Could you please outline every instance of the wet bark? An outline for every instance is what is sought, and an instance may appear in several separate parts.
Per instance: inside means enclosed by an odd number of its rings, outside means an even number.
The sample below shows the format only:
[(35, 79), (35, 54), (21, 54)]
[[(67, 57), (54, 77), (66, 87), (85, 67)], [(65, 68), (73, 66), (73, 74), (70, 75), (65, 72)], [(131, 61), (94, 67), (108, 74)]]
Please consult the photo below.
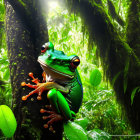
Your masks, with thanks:
[[(76, 0), (74, 1), (69, 1), (70, 3), (69, 4), (73, 12), (79, 14), (83, 21), (85, 26), (86, 26), (90, 36), (96, 44), (97, 45), (97, 49), (99, 50), (102, 63), (106, 76), (110, 81), (112, 85), (113, 86), (119, 101), (121, 102), (124, 107), (129, 120), (130, 121), (132, 126), (136, 131), (136, 132), (140, 132), (140, 108), (139, 110), (140, 102), (140, 95), (138, 91), (136, 92), (132, 106), (131, 104), (131, 99), (132, 91), (137, 87), (139, 87), (140, 83), (140, 60), (139, 49), (138, 45), (140, 45), (139, 41), (136, 46), (132, 44), (137, 40), (136, 38), (139, 38), (139, 30), (140, 24), (136, 24), (136, 32), (130, 32), (128, 36), (133, 34), (133, 38), (132, 40), (130, 36), (130, 39), (126, 40), (121, 38), (118, 32), (116, 31), (107, 14), (103, 7), (94, 1), (91, 2), (87, 0), (88, 1), (82, 0)], [(138, 0), (134, 0), (130, 5), (131, 6), (129, 7), (133, 7), (133, 11), (139, 11), (137, 8), (139, 7), (140, 3)], [(131, 23), (135, 21), (136, 20), (131, 20)], [(134, 37), (135, 33), (137, 33), (137, 37), (136, 36)], [(134, 26), (132, 26), (132, 31), (133, 31)], [(115, 77), (116, 78), (115, 82), (113, 82)], [(131, 9), (130, 11), (132, 12), (132, 8)]]
[(14, 138), (17, 140), (22, 140), (26, 139), (35, 140), (40, 139), (38, 140), (51, 139), (62, 139), (62, 124), (57, 124), (53, 127), (56, 131), (55, 135), (47, 129), (43, 128), (44, 122), (40, 113), (40, 109), (45, 106), (44, 105), (48, 103), (46, 97), (46, 93), (43, 94), (43, 100), (39, 102), (36, 98), (36, 95), (33, 96), (26, 101), (22, 102), (21, 98), (23, 95), (27, 95), (32, 89), (26, 88), (22, 88), (20, 84), (24, 81), (27, 82), (29, 72), (33, 72), (35, 77), (39, 77), (41, 79), (42, 70), (37, 60), (38, 56), (40, 53), (40, 49), (43, 44), (48, 41), (48, 32), (46, 23), (45, 18), (42, 16), (40, 4), (35, 0), (34, 1), (30, 0), (21, 3), (17, 0), (5, 0), (6, 14), (6, 30), (7, 38), (8, 54), (10, 65), (9, 64), (10, 69), (10, 73), (11, 81), (13, 96), (13, 110), (18, 124), (16, 132)]

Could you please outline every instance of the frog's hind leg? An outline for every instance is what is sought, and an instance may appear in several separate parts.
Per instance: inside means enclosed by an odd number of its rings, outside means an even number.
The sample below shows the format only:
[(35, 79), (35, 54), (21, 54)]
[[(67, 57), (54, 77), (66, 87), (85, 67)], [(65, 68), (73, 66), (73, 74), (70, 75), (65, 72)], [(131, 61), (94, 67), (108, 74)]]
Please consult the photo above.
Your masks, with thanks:
[(60, 91), (55, 90), (57, 89), (53, 89), (49, 91), (47, 95), (47, 99), (48, 98), (51, 105), (53, 109), (56, 113), (62, 114), (63, 117), (67, 120), (71, 119), (72, 117), (70, 108), (68, 104), (68, 103), (65, 98)]
[(42, 113), (47, 113), (50, 115), (48, 116), (43, 116), (43, 118), (44, 120), (49, 119), (51, 119), (47, 122), (48, 123), (43, 126), (46, 128), (48, 128), (50, 124), (51, 129), (52, 127), (51, 125), (55, 122), (63, 120), (67, 120), (72, 119), (73, 112), (71, 111), (69, 106), (65, 98), (61, 93), (62, 92), (60, 92), (55, 89), (52, 89), (48, 92), (47, 97), (48, 98), (51, 105), (51, 107), (53, 111), (50, 111), (42, 109), (39, 111)]

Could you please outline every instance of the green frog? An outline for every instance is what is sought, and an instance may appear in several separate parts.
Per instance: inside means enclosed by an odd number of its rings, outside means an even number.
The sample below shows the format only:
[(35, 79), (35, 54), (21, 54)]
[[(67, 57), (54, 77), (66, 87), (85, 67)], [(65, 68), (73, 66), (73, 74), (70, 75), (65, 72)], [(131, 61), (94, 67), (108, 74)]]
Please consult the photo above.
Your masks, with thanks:
[(29, 83), (27, 84), (24, 82), (21, 83), (22, 86), (27, 86), (31, 88), (36, 88), (27, 95), (22, 97), (23, 101), (27, 100), (28, 97), (35, 93), (39, 94), (38, 95), (36, 99), (41, 100), (41, 95), (43, 91), (47, 91), (47, 97), (49, 101), (50, 105), (51, 106), (45, 106), (49, 109), (52, 108), (52, 111), (43, 109), (40, 110), (41, 113), (46, 113), (44, 112), (51, 114), (48, 116), (43, 116), (44, 120), (49, 118), (51, 120), (46, 124), (43, 126), (46, 128), (50, 127), (51, 130), (53, 130), (52, 126), (53, 122), (61, 120), (70, 120), (76, 117), (75, 116), (75, 115), (78, 111), (81, 105), (83, 97), (83, 89), (81, 80), (79, 74), (77, 70), (77, 66), (80, 64), (80, 60), (78, 56), (74, 55), (68, 56), (62, 51), (59, 51), (54, 49), (54, 45), (50, 42), (44, 44), (41, 48), (41, 54), (38, 58), (38, 62), (39, 62), (44, 71), (42, 75), (43, 76), (43, 80), (42, 84), (37, 78), (34, 78), (33, 73), (29, 73), (29, 76), (33, 79), (32, 81), (37, 85), (32, 85)]

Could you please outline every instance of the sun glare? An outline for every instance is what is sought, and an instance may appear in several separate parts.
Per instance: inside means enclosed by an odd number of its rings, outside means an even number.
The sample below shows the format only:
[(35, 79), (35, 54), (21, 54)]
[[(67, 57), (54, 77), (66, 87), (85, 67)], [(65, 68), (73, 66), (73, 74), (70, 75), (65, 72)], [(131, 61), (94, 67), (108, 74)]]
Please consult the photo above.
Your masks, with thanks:
[(48, 4), (50, 9), (53, 10), (59, 7), (59, 5), (57, 1), (50, 1)]

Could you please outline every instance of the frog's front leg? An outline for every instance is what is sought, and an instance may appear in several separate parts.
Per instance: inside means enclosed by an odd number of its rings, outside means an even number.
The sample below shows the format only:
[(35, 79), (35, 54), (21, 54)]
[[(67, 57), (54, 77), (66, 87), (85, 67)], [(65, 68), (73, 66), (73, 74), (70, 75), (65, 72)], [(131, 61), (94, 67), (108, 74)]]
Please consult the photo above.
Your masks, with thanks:
[(21, 86), (27, 86), (31, 88), (32, 88), (36, 89), (32, 91), (27, 95), (22, 97), (22, 100), (25, 100), (23, 101), (28, 100), (26, 99), (35, 93), (36, 93), (38, 94), (37, 99), (40, 100), (41, 100), (41, 96), (43, 92), (44, 91), (48, 90), (47, 91), (54, 88), (59, 89), (57, 90), (64, 92), (62, 93), (68, 94), (69, 92), (69, 87), (66, 88), (54, 82), (46, 82), (45, 84), (46, 79), (46, 75), (44, 71), (42, 75), (43, 77), (43, 83), (40, 83), (40, 80), (38, 78), (34, 78), (33, 73), (29, 73), (29, 75), (32, 79), (32, 82), (36, 84), (37, 85), (32, 85), (29, 83), (27, 84), (24, 82), (21, 83)]
[(75, 118), (75, 113), (72, 111), (71, 111), (69, 106), (68, 103), (65, 98), (60, 91), (59, 91), (55, 89), (52, 89), (48, 92), (47, 97), (48, 98), (53, 110), (54, 111), (50, 111), (42, 109), (39, 111), (42, 113), (46, 113), (44, 112), (51, 114), (48, 116), (43, 116), (43, 119), (47, 119), (50, 118), (50, 121), (46, 122), (48, 123), (43, 126), (46, 128), (47, 128), (49, 124), (51, 127), (51, 123), (52, 124), (55, 122), (62, 120), (69, 120), (73, 118), (74, 116)]

